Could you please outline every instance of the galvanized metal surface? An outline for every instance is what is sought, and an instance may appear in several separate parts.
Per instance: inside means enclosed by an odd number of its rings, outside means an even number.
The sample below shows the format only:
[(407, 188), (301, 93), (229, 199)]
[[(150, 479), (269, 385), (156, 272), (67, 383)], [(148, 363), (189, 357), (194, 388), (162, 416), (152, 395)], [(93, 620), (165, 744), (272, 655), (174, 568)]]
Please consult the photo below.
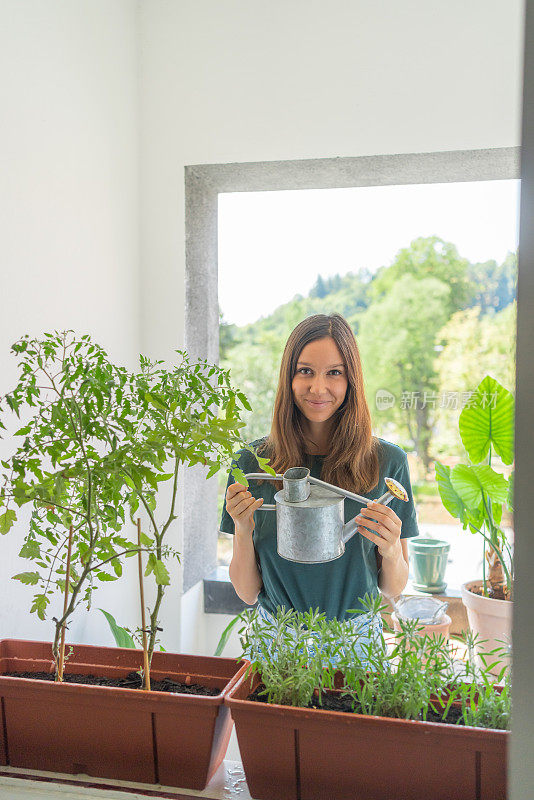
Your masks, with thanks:
[(283, 491), (278, 492), (275, 496), (277, 511), (277, 550), (280, 556), (291, 561), (302, 563), (320, 563), (334, 560), (343, 555), (345, 549), (342, 539), (344, 523), (344, 499), (327, 489), (311, 485), (308, 499), (298, 503), (291, 503), (285, 500)]
[[(369, 502), (367, 498), (327, 483), (311, 476), (308, 469), (303, 467), (289, 468), (283, 475), (272, 476), (265, 473), (248, 473), (245, 477), (249, 480), (258, 479), (283, 482), (283, 489), (275, 494), (275, 504), (263, 504), (258, 510), (271, 511), (276, 509), (277, 519), (277, 551), (280, 556), (288, 560), (300, 563), (325, 563), (341, 557), (345, 550), (345, 543), (357, 532), (358, 524), (353, 520), (344, 525), (344, 498), (349, 497), (365, 505)], [(378, 500), (383, 504), (389, 503), (394, 496), (388, 492)]]

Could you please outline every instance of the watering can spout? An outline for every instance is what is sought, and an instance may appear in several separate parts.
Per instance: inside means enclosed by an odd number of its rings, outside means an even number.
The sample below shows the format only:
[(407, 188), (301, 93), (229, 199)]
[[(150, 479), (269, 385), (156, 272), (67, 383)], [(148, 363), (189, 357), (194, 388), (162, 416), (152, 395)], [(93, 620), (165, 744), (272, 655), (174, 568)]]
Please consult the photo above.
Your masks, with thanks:
[[(385, 477), (385, 482), (388, 491), (375, 502), (388, 506), (392, 499), (397, 498), (407, 502), (409, 500), (407, 492), (399, 482), (389, 477)], [(343, 526), (342, 533), (342, 542), (344, 544), (352, 538), (356, 532), (360, 523), (356, 519), (352, 519)], [(346, 496), (352, 496), (347, 491)], [(366, 502), (365, 498), (359, 498)]]

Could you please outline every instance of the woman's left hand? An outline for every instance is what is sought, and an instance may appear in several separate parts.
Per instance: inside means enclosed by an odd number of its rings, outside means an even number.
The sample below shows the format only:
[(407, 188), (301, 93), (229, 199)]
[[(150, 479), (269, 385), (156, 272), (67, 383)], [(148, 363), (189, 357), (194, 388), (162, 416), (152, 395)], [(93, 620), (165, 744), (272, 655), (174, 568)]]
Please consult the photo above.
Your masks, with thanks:
[(363, 508), (355, 519), (362, 523), (357, 526), (360, 534), (377, 545), (380, 554), (384, 560), (396, 560), (402, 553), (401, 540), (400, 540), (402, 521), (390, 507), (373, 501)]

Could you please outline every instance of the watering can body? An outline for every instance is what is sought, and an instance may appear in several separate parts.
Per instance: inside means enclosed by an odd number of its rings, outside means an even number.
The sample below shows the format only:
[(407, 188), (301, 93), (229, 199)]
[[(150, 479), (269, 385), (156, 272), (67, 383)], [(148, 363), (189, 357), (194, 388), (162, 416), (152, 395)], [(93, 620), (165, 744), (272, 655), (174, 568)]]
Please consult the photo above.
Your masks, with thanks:
[[(324, 482), (311, 476), (307, 468), (295, 467), (289, 469), (282, 475), (271, 476), (265, 473), (248, 473), (245, 478), (279, 481), (283, 481), (283, 489), (275, 494), (275, 505), (264, 504), (256, 511), (275, 511), (277, 516), (277, 552), (284, 559), (300, 563), (322, 563), (332, 561), (342, 556), (345, 551), (345, 543), (357, 532), (358, 524), (354, 519), (344, 524), (344, 499), (348, 497), (366, 505), (369, 499)], [(389, 491), (376, 501), (386, 504), (395, 496), (408, 500), (402, 485), (387, 477), (387, 485), (390, 490), (390, 482), (396, 493)]]
[(277, 522), (277, 550), (279, 555), (287, 560), (303, 563), (320, 563), (335, 560), (345, 553), (345, 543), (356, 532), (357, 524), (352, 522), (344, 524), (344, 498), (322, 487), (312, 485), (309, 497), (304, 501), (292, 503), (285, 500), (283, 489), (275, 494)]

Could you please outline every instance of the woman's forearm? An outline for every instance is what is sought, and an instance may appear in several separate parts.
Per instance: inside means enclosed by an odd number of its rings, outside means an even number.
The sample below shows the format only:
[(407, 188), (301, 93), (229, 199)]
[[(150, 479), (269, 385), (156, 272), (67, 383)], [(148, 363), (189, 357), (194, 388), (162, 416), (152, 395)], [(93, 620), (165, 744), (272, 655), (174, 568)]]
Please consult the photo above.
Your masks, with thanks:
[(242, 529), (236, 526), (233, 545), (233, 554), (229, 569), (229, 576), (237, 594), (244, 602), (251, 605), (255, 603), (262, 586), (262, 579), (256, 561), (251, 528)]
[(393, 558), (383, 558), (380, 571), (378, 577), (378, 585), (381, 592), (385, 597), (394, 597), (402, 592), (407, 584), (409, 568), (408, 564), (405, 560), (400, 546), (398, 551)]

